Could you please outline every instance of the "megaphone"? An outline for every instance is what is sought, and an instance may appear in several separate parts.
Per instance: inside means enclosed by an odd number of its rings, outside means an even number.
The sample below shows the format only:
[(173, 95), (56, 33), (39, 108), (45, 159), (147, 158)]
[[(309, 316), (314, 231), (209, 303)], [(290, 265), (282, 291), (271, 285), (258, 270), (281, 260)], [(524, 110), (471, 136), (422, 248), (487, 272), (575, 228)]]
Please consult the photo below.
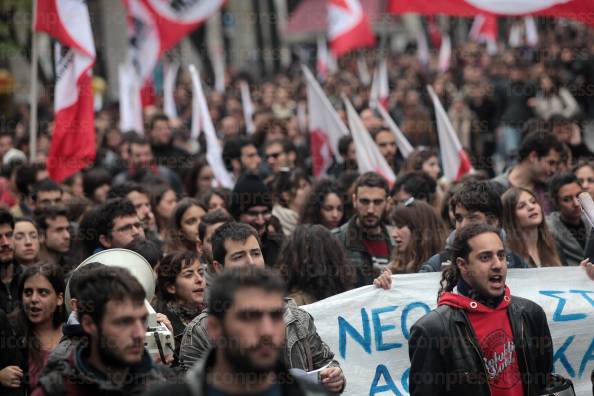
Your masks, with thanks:
[[(75, 272), (90, 263), (97, 262), (110, 267), (119, 267), (127, 269), (137, 279), (144, 289), (146, 294), (145, 305), (149, 313), (148, 318), (148, 326), (145, 338), (145, 347), (153, 358), (160, 357), (162, 362), (166, 362), (165, 355), (173, 353), (175, 345), (173, 336), (169, 330), (161, 323), (157, 322), (155, 311), (149, 302), (153, 299), (155, 290), (155, 279), (152, 267), (143, 256), (131, 250), (119, 248), (114, 248), (101, 251), (89, 257), (76, 267)], [(66, 284), (65, 297), (65, 301), (69, 302), (71, 298), (69, 288), (70, 282)], [(66, 303), (66, 309), (70, 314), (70, 304)]]

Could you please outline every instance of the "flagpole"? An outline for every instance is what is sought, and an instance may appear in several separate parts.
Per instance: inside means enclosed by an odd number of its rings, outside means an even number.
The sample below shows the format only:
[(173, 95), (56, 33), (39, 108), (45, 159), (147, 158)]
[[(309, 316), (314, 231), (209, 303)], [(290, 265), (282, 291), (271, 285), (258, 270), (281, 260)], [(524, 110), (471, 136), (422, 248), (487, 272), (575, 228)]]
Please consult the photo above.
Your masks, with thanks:
[(36, 158), (37, 129), (38, 119), (37, 120), (38, 110), (37, 102), (38, 68), (38, 34), (34, 28), (37, 16), (37, 8), (36, 6), (37, 0), (33, 0), (33, 23), (32, 36), (31, 59), (31, 77), (30, 81), (31, 85), (30, 98), (30, 139), (29, 143), (30, 157), (30, 161), (33, 162)]

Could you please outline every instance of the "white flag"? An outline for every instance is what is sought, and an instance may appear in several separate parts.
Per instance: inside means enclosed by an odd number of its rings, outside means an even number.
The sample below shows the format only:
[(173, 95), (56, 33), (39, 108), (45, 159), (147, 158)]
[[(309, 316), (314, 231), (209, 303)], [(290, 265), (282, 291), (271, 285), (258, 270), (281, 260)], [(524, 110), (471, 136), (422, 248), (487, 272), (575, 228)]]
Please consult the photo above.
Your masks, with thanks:
[(225, 93), (225, 64), (226, 64), (224, 51), (222, 47), (216, 47), (211, 53), (215, 79), (214, 87), (217, 92), (221, 93)]
[(341, 161), (338, 151), (338, 143), (341, 137), (349, 134), (348, 130), (333, 107), (315, 78), (306, 66), (302, 66), (307, 86), (307, 92), (309, 123), (310, 143), (313, 173), (316, 178), (325, 175), (332, 162), (332, 155), (335, 155), (337, 161)]
[(120, 131), (125, 132), (132, 130), (140, 134), (144, 133), (140, 92), (139, 82), (134, 69), (130, 64), (120, 64), (118, 69), (119, 75), (119, 96), (120, 118)]
[(384, 177), (391, 186), (395, 182), (396, 178), (394, 172), (380, 152), (379, 149), (368, 132), (359, 116), (350, 102), (347, 97), (343, 97), (346, 106), (349, 125), (353, 138), (353, 140), (356, 150), (356, 156), (360, 174), (361, 173), (372, 171), (377, 173)]
[(176, 79), (180, 65), (177, 63), (170, 63), (165, 66), (165, 71), (163, 87), (164, 91), (164, 113), (171, 119), (177, 119), (178, 117), (176, 105), (174, 98), (174, 94), (176, 83)]
[(371, 79), (366, 60), (362, 57), (358, 57), (357, 62), (357, 64), (358, 76), (361, 82), (366, 86), (367, 86), (371, 83)]
[(451, 45), (451, 41), (449, 35), (444, 35), (442, 39), (439, 55), (438, 63), (438, 67), (439, 71), (443, 73), (447, 71), (450, 66), (451, 54), (452, 50)]
[(417, 56), (422, 66), (428, 66), (430, 59), (428, 44), (424, 29), (425, 28), (421, 26), (417, 33), (416, 39), (417, 41)]
[(396, 139), (396, 144), (403, 158), (407, 158), (414, 149), (406, 137), (401, 131), (395, 122), (390, 116), (384, 107), (380, 105), (376, 109), (380, 114), (383, 120), (394, 134)]
[(328, 50), (326, 38), (321, 36), (317, 38), (317, 43), (316, 70), (318, 75), (322, 80), (326, 79), (329, 73), (335, 73), (337, 70), (337, 66), (335, 56)]
[(464, 150), (456, 133), (437, 95), (431, 86), (427, 86), (431, 98), (434, 106), (442, 161), (443, 165), (444, 176), (450, 181), (454, 181), (458, 180), (467, 173), (474, 172), (469, 158)]
[(249, 85), (244, 81), (240, 81), (240, 89), (243, 111), (247, 133), (251, 135), (255, 132), (255, 126), (253, 120), (254, 107), (251, 99)]
[(538, 45), (538, 33), (536, 25), (533, 17), (531, 16), (527, 16), (525, 17), (524, 17), (526, 33), (526, 44), (529, 46), (534, 47)]
[(382, 59), (378, 64), (375, 71), (371, 88), (370, 97), (370, 102), (369, 104), (371, 108), (375, 108), (379, 105), (386, 107), (388, 106), (389, 98), (389, 83), (388, 76), (387, 67), (385, 59)]
[(216, 134), (214, 126), (212, 122), (198, 72), (194, 65), (190, 65), (189, 70), (192, 78), (193, 96), (196, 100), (196, 106), (193, 106), (193, 119), (198, 110), (199, 113), (197, 117), (200, 121), (201, 127), (205, 134), (207, 149), (206, 159), (213, 171), (216, 180), (219, 185), (226, 188), (232, 188), (234, 184), (232, 176), (227, 170), (224, 165), (222, 157), (222, 150)]

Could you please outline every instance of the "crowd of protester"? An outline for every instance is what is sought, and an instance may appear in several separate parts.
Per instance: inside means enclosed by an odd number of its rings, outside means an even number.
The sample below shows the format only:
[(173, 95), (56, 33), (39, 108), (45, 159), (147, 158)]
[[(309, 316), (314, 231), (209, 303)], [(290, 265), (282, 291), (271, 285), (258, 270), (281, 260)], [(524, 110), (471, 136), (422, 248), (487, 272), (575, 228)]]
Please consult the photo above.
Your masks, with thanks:
[[(312, 178), (304, 83), (297, 66), (266, 81), (252, 82), (255, 134), (247, 134), (237, 82), (248, 75), (235, 75), (224, 95), (213, 91), (208, 95), (210, 114), (217, 128), (224, 164), (235, 180), (233, 189), (217, 188), (213, 169), (205, 157), (205, 140), (190, 141), (191, 100), (189, 75), (179, 75), (174, 95), (180, 117), (172, 120), (160, 112), (160, 103), (145, 110), (145, 134), (119, 130), (116, 106), (96, 113), (98, 153), (94, 163), (60, 184), (50, 180), (45, 166), (52, 121), (43, 119), (36, 160), (27, 162), (27, 108), (17, 107), (11, 127), (0, 131), (0, 271), (3, 286), (0, 290), (0, 393), (10, 395), (140, 394), (157, 384), (176, 383), (154, 391), (194, 395), (257, 392), (272, 384), (266, 375), (254, 383), (226, 383), (217, 376), (202, 390), (206, 369), (222, 376), (231, 372), (270, 373), (280, 360), (285, 368), (320, 369), (322, 385), (328, 392), (341, 392), (348, 383), (330, 347), (319, 336), (311, 316), (300, 307), (367, 284), (390, 289), (393, 274), (444, 271), (444, 293), (465, 285), (466, 274), (454, 271), (472, 239), (485, 233), (502, 247), (496, 256), (510, 268), (536, 268), (583, 265), (594, 279), (586, 254), (594, 241), (591, 225), (582, 218), (577, 195), (585, 190), (594, 197), (594, 155), (584, 141), (584, 130), (594, 118), (594, 77), (593, 32), (575, 24), (555, 23), (542, 32), (539, 47), (502, 48), (492, 56), (478, 43), (459, 43), (448, 72), (436, 73), (436, 53), (427, 66), (421, 64), (412, 45), (400, 53), (387, 55), (390, 84), (389, 111), (415, 149), (406, 159), (397, 149), (394, 136), (368, 104), (370, 90), (357, 78), (356, 58), (342, 59), (337, 73), (327, 76), (322, 86), (343, 119), (340, 94), (348, 95), (397, 178), (393, 186), (375, 172), (359, 174), (353, 140), (349, 135), (340, 140), (336, 161), (325, 177)], [(94, 254), (111, 248), (125, 248), (140, 253), (154, 269), (157, 287), (152, 305), (174, 336), (176, 348), (170, 358), (155, 364), (143, 349), (146, 292), (126, 270), (101, 266), (74, 271), (78, 264)], [(424, 85), (431, 84), (442, 101), (477, 171), (457, 181), (444, 180), (433, 113)], [(413, 370), (437, 361), (411, 343)], [(256, 337), (265, 337), (270, 353), (254, 353)], [(320, 390), (299, 382), (299, 394), (315, 394)], [(421, 341), (425, 321), (412, 332), (415, 342)], [(380, 58), (376, 51), (365, 54), (370, 67)], [(256, 323), (267, 322), (266, 335), (256, 335)], [(415, 394), (443, 394), (432, 387)], [(70, 281), (70, 301), (65, 300), (66, 281)], [(541, 374), (551, 367), (531, 368)], [(75, 313), (66, 316), (66, 305)]]

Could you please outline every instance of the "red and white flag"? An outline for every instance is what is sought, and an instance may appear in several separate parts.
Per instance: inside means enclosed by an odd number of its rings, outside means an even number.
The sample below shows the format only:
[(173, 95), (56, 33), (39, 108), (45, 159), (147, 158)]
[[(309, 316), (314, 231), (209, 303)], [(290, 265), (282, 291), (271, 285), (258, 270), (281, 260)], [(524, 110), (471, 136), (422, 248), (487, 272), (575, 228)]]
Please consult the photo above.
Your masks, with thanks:
[(251, 98), (249, 86), (246, 81), (240, 81), (240, 89), (241, 99), (244, 117), (246, 128), (247, 133), (251, 135), (255, 132), (255, 126), (253, 121), (254, 107)]
[(371, 88), (370, 97), (370, 108), (376, 108), (378, 104), (384, 107), (388, 107), (389, 97), (389, 84), (387, 67), (385, 59), (382, 59), (378, 64), (375, 71)]
[(467, 153), (463, 149), (459, 139), (438, 97), (431, 86), (427, 86), (428, 91), (434, 106), (435, 111), (437, 128), (440, 147), (441, 157), (443, 165), (444, 176), (451, 181), (456, 181), (466, 174), (474, 171)]
[(335, 56), (339, 57), (349, 52), (354, 49), (365, 47), (371, 47), (375, 45), (375, 36), (371, 28), (370, 22), (361, 5), (359, 0), (328, 0), (328, 35), (331, 49)]
[(129, 63), (119, 65), (118, 73), (119, 79), (119, 99), (120, 121), (120, 130), (123, 132), (133, 131), (142, 135), (144, 131), (140, 90), (139, 83), (134, 70)]
[(372, 171), (377, 173), (384, 177), (388, 182), (391, 187), (396, 179), (394, 172), (380, 152), (378, 147), (365, 127), (361, 119), (348, 99), (345, 96), (343, 99), (345, 103), (349, 125), (353, 137), (353, 141), (356, 149), (356, 155), (359, 171), (361, 173)]
[(497, 40), (498, 34), (497, 17), (491, 13), (486, 15), (477, 15), (474, 20), (471, 28), (469, 34), (470, 39), (482, 43), (486, 43), (489, 54), (493, 54), (497, 52)]
[(414, 149), (406, 137), (399, 128), (395, 122), (391, 117), (388, 112), (384, 107), (380, 105), (376, 109), (380, 114), (384, 122), (388, 126), (395, 136), (396, 142), (397, 147), (401, 154), (403, 158), (407, 158)]
[(389, 12), (396, 14), (411, 13), (416, 13), (424, 15), (436, 15), (440, 14), (467, 17), (472, 17), (482, 14), (491, 14), (503, 16), (510, 15), (536, 15), (551, 16), (559, 18), (567, 18), (581, 21), (586, 24), (594, 25), (594, 19), (590, 16), (594, 15), (594, 2), (590, 0), (443, 0), (437, 1), (415, 0), (389, 0), (388, 7)]
[(176, 80), (178, 73), (180, 65), (177, 63), (167, 63), (164, 68), (163, 96), (163, 109), (165, 114), (171, 119), (178, 119), (178, 114), (176, 104), (174, 98), (174, 94), (176, 86)]
[(427, 29), (430, 42), (433, 47), (436, 48), (440, 47), (442, 43), (442, 36), (440, 28), (438, 24), (434, 15), (430, 15), (426, 17), (427, 25)]
[(334, 57), (328, 50), (326, 38), (321, 36), (317, 40), (317, 47), (316, 66), (317, 76), (323, 80), (327, 78), (329, 73), (335, 73), (337, 69), (336, 59)]
[(422, 66), (427, 66), (430, 60), (430, 56), (429, 49), (425, 32), (422, 26), (417, 32), (416, 36), (417, 46), (417, 57)]
[(310, 142), (312, 165), (314, 177), (318, 177), (326, 175), (328, 169), (332, 163), (333, 155), (336, 155), (336, 160), (340, 161), (338, 146), (340, 138), (349, 134), (348, 130), (333, 107), (315, 78), (306, 66), (302, 66), (307, 88), (307, 94), (309, 122)]
[(537, 29), (536, 24), (533, 17), (532, 16), (528, 16), (524, 18), (526, 33), (526, 44), (529, 46), (534, 47), (538, 45), (538, 33)]
[(189, 70), (191, 75), (193, 90), (193, 116), (200, 120), (201, 129), (205, 134), (207, 149), (206, 158), (214, 174), (216, 181), (220, 187), (233, 188), (234, 183), (232, 175), (228, 172), (224, 164), (222, 156), (222, 150), (219, 142), (216, 133), (208, 108), (206, 99), (198, 72), (194, 65), (190, 65)]
[(92, 85), (92, 68), (95, 62), (95, 48), (88, 10), (86, 3), (79, 0), (37, 0), (36, 18), (33, 30), (46, 32), (60, 43), (56, 45), (56, 77), (54, 106), (55, 120), (47, 166), (51, 178), (60, 182), (74, 174), (95, 160), (96, 151)]
[(442, 38), (438, 61), (438, 70), (443, 73), (444, 73), (448, 70), (450, 66), (452, 49), (451, 45), (451, 41), (449, 35), (447, 35)]

